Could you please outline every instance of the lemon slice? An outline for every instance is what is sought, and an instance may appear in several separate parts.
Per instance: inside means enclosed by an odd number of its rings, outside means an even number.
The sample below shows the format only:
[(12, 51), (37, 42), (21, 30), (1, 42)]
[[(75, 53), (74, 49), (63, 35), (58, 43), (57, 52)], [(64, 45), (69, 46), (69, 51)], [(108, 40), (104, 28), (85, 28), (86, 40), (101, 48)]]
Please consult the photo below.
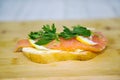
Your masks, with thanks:
[(81, 36), (77, 36), (76, 39), (81, 42), (85, 44), (91, 45), (95, 45), (98, 44), (89, 39), (85, 37)]
[(33, 47), (37, 48), (36, 49), (44, 50), (48, 50), (50, 49), (43, 47), (45, 46), (40, 46), (36, 44), (35, 45), (35, 41), (31, 39), (29, 39), (29, 41)]

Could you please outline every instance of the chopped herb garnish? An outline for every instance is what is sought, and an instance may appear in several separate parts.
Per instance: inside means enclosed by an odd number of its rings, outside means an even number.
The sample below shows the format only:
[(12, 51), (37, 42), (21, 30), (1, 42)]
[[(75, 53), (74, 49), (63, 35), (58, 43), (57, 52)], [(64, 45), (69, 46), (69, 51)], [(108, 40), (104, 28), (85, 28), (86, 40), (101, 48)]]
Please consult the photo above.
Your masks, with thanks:
[(41, 45), (47, 44), (48, 43), (52, 41), (52, 40), (56, 40), (59, 41), (59, 37), (61, 37), (65, 39), (70, 39), (79, 35), (86, 37), (89, 37), (91, 35), (91, 31), (84, 27), (77, 25), (79, 26), (74, 26), (72, 30), (68, 28), (65, 26), (62, 27), (64, 28), (63, 31), (58, 34), (57, 32), (56, 34), (56, 28), (54, 24), (50, 25), (52, 26), (48, 25), (43, 25), (42, 30), (37, 32), (32, 32), (29, 34), (29, 38), (35, 40), (36, 40), (36, 44)]

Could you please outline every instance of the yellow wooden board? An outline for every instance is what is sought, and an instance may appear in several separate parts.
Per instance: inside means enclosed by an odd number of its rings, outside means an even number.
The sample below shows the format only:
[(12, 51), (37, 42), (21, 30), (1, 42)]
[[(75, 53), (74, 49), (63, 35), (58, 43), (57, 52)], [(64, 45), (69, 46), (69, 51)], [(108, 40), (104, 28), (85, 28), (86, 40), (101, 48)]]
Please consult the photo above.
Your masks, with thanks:
[[(33, 79), (37, 79), (46, 80), (48, 79), (53, 80), (58, 80), (56, 79), (63, 80), (77, 80), (81, 79), (86, 80), (91, 80), (95, 79), (102, 80), (109, 80), (120, 79), (120, 20), (119, 18), (117, 19), (111, 19), (91, 20), (78, 20), (58, 21), (38, 21), (18, 22), (0, 22), (0, 79), (19, 79), (17, 80), (26, 79), (30, 80)], [(50, 24), (55, 23), (55, 26), (56, 24), (58, 30), (60, 30), (62, 29), (62, 25), (70, 26), (79, 25), (87, 26), (96, 28), (97, 31), (101, 31), (107, 38), (108, 40), (108, 44), (106, 49), (99, 55), (93, 59), (92, 59), (88, 61), (65, 61), (57, 62), (46, 64), (40, 64), (32, 62), (28, 59), (21, 53), (15, 53), (14, 51), (16, 42), (20, 39), (26, 38), (29, 32), (32, 31), (38, 31), (41, 27), (42, 25), (47, 24)]]

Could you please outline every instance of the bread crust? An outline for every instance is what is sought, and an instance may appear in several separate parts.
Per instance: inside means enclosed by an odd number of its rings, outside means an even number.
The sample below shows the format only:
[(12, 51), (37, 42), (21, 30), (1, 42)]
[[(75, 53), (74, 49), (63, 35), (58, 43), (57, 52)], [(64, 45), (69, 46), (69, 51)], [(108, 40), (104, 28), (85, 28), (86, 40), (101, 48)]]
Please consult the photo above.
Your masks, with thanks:
[(47, 63), (56, 62), (60, 61), (73, 60), (79, 60), (83, 61), (91, 59), (97, 56), (99, 54), (95, 53), (94, 53), (90, 51), (73, 52), (67, 51), (53, 52), (50, 53), (48, 52), (47, 51), (42, 53), (38, 53), (31, 51), (32, 52), (28, 51), (22, 50), (24, 51), (22, 51), (27, 58), (34, 62), (46, 64)]

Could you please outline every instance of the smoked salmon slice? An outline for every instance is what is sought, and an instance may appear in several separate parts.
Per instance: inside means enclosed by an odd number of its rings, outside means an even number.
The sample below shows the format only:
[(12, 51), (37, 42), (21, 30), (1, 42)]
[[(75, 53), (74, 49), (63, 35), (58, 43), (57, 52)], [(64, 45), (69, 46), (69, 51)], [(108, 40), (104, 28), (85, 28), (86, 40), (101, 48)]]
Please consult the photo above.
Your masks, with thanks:
[(29, 41), (28, 39), (21, 39), (23, 40), (19, 40), (17, 43), (15, 51), (22, 51), (20, 50), (24, 47), (32, 47), (32, 46)]
[(84, 44), (80, 42), (74, 38), (67, 40), (66, 40), (62, 38), (60, 38), (60, 42), (57, 43), (56, 41), (53, 41), (46, 45), (47, 49), (48, 48), (54, 49), (61, 50), (73, 51), (77, 49), (85, 50), (89, 51), (98, 52), (102, 51), (105, 47), (107, 42), (106, 38), (100, 33), (96, 32), (92, 37), (92, 41), (96, 42), (98, 44), (94, 45), (90, 45)]
[[(89, 51), (98, 52), (102, 51), (106, 46), (107, 42), (107, 40), (101, 33), (97, 32), (96, 31), (92, 37), (92, 41), (96, 42), (98, 44), (94, 45), (90, 45), (84, 44), (74, 38), (69, 39), (67, 40), (62, 38), (61, 37), (59, 42), (55, 40), (52, 41), (46, 45), (43, 45), (46, 47), (51, 49), (60, 50), (70, 51), (74, 51), (78, 49), (85, 50)], [(16, 51), (21, 51), (19, 50), (23, 47), (32, 47), (32, 46), (29, 41), (28, 39), (24, 39), (19, 41), (18, 42), (16, 47)]]

